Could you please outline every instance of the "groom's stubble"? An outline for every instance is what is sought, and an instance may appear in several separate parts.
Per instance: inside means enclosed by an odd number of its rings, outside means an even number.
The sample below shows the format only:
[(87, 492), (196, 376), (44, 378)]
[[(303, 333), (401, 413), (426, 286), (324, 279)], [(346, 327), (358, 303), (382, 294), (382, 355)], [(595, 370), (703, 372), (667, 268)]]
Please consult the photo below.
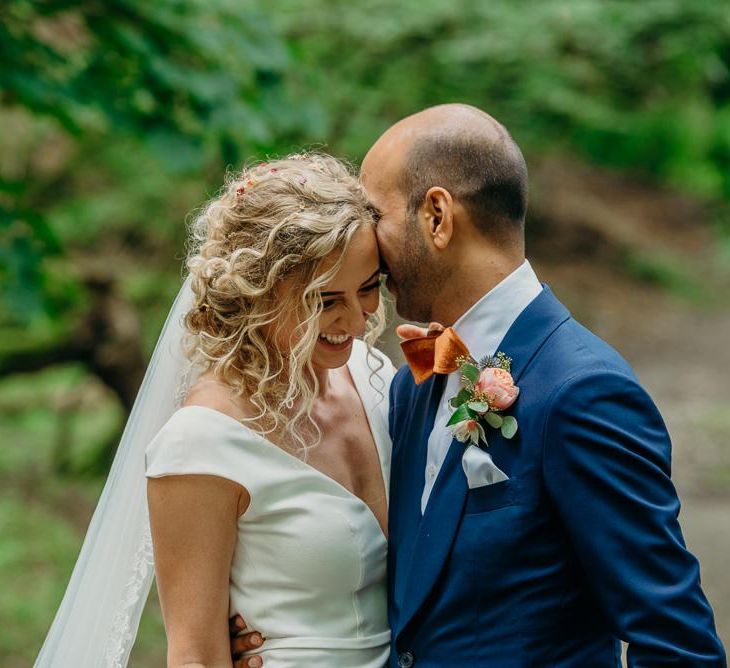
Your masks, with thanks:
[(418, 224), (418, 213), (407, 209), (403, 226), (403, 254), (396, 260), (390, 261), (398, 265), (389, 267), (397, 283), (396, 306), (398, 314), (405, 319), (424, 323), (432, 320), (434, 301), (442, 289), (448, 272), (438, 270)]

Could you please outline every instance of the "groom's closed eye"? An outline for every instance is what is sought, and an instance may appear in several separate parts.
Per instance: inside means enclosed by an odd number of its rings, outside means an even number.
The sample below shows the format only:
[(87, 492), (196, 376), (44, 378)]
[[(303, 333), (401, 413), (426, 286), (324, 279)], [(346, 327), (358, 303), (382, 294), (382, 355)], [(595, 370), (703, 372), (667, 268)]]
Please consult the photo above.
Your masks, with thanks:
[(371, 214), (371, 215), (376, 226), (380, 221), (382, 217), (382, 212), (372, 205), (367, 208)]

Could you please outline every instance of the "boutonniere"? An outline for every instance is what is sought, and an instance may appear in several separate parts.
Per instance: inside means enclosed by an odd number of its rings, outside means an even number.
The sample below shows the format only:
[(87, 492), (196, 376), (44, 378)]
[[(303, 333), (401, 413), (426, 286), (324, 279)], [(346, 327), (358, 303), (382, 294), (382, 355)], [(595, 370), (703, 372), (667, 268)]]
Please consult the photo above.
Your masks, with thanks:
[(454, 438), (463, 443), (478, 445), (481, 439), (488, 447), (485, 426), (500, 430), (503, 438), (512, 439), (518, 430), (517, 420), (512, 416), (502, 414), (511, 407), (519, 395), (519, 388), (515, 385), (510, 371), (512, 360), (501, 351), (494, 356), (485, 358), (479, 363), (469, 356), (462, 356), (457, 359), (461, 376), (461, 388), (458, 394), (449, 400), (450, 406), (455, 409), (446, 426), (451, 428)]

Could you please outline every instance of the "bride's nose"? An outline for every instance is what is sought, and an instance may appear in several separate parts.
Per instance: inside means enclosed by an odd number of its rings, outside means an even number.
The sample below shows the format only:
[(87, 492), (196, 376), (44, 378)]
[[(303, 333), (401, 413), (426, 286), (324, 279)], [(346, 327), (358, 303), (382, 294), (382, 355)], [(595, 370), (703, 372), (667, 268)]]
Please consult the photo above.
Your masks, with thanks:
[(343, 323), (347, 332), (355, 336), (360, 336), (364, 334), (370, 314), (362, 308), (361, 302), (357, 299), (351, 302), (348, 302), (346, 312), (343, 316), (344, 321)]

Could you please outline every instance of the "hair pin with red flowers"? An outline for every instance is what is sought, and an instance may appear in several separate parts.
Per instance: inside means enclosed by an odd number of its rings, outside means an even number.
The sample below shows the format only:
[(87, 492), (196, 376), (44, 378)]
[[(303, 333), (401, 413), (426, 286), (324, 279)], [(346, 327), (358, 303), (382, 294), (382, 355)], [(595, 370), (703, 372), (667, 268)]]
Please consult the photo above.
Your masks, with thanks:
[[(246, 192), (255, 186), (258, 182), (256, 179), (250, 178), (246, 180), (245, 184), (241, 184), (237, 186), (235, 191), (237, 196), (239, 198), (246, 194)], [(254, 171), (259, 172), (269, 166), (269, 162), (264, 162), (255, 167), (254, 166)], [(275, 174), (280, 170), (276, 167), (268, 169), (268, 173)]]
[(256, 181), (253, 179), (247, 179), (245, 184), (239, 184), (236, 188), (236, 194), (239, 198), (243, 196), (246, 192), (256, 185)]

